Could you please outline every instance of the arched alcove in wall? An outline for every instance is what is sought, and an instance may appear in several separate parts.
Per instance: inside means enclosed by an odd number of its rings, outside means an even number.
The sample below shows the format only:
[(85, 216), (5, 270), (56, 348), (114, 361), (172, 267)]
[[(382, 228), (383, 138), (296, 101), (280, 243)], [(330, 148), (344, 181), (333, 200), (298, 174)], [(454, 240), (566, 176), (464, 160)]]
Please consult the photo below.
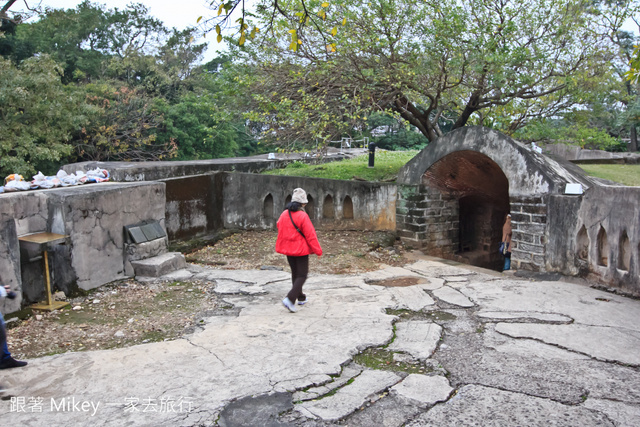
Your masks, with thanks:
[[(491, 158), (479, 152), (464, 150), (449, 154), (434, 163), (423, 175), (423, 184), (435, 188), (457, 200), (457, 219), (459, 223), (459, 243), (458, 254), (472, 265), (501, 270), (503, 263), (502, 257), (497, 250), (502, 237), (502, 228), (505, 216), (509, 211), (509, 183), (503, 171)], [(447, 215), (446, 208), (433, 202), (427, 209), (427, 216), (432, 215), (442, 218)]]
[(589, 253), (589, 245), (590, 247), (589, 241), (588, 234), (585, 226), (583, 224), (577, 235), (576, 240), (576, 245), (577, 255), (579, 259), (587, 261)]
[(626, 230), (621, 234), (618, 246), (618, 269), (628, 271), (630, 266), (631, 254), (631, 248), (630, 241), (627, 234)]
[(325, 218), (331, 219), (335, 217), (334, 208), (333, 198), (331, 195), (327, 195), (324, 200), (322, 210), (322, 217)]
[(313, 197), (309, 194), (307, 192), (307, 198), (308, 202), (304, 210), (307, 213), (311, 220), (315, 220), (315, 203)]
[(273, 219), (274, 217), (274, 205), (273, 196), (269, 193), (265, 198), (263, 204), (263, 217), (267, 220)]
[(353, 219), (354, 217), (353, 203), (351, 197), (347, 195), (344, 199), (343, 202), (343, 218), (346, 219)]
[(601, 225), (597, 237), (597, 264), (603, 266), (609, 266), (609, 255), (610, 249), (607, 237), (606, 230)]
[(290, 203), (292, 199), (292, 195), (288, 194), (285, 200), (285, 207)]

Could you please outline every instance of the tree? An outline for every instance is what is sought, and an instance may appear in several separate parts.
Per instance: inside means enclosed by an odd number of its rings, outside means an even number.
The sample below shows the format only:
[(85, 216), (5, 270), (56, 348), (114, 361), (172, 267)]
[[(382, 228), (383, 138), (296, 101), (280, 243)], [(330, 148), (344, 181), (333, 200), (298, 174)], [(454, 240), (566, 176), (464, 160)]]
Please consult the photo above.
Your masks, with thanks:
[[(590, 1), (578, 0), (545, 1), (475, 0), (460, 2), (453, 0), (375, 0), (365, 3), (350, 0), (329, 5), (312, 20), (299, 0), (284, 1), (262, 1), (257, 9), (257, 21), (270, 27), (261, 42), (239, 51), (255, 68), (256, 75), (251, 77), (256, 109), (273, 132), (292, 131), (301, 138), (326, 138), (342, 131), (345, 126), (358, 126), (370, 110), (394, 111), (417, 128), (432, 142), (449, 130), (464, 126), (473, 119), (482, 122), (484, 113), (499, 108), (509, 115), (506, 129), (512, 131), (524, 125), (530, 117), (552, 116), (580, 102), (575, 95), (585, 82), (603, 72), (608, 52), (604, 34), (592, 30), (594, 22), (601, 18), (594, 10)], [(278, 15), (272, 14), (274, 3), (278, 8)]]
[(56, 173), (57, 163), (71, 154), (74, 149), (70, 142), (74, 131), (87, 122), (87, 117), (93, 112), (93, 108), (85, 104), (81, 95), (72, 88), (66, 87), (60, 81), (61, 68), (48, 55), (26, 59), (17, 69), (9, 60), (0, 57), (0, 130), (0, 176), (6, 176), (12, 173), (22, 174), (26, 178), (40, 170), (46, 173)]
[(95, 112), (88, 121), (76, 135), (73, 145), (80, 160), (103, 161), (147, 161), (169, 159), (176, 156), (177, 148), (175, 141), (157, 142), (155, 131), (163, 122), (163, 116), (153, 108), (153, 99), (140, 92), (123, 85), (113, 85), (105, 83), (87, 85), (87, 103), (93, 106)]
[(5, 57), (9, 56), (18, 63), (24, 59), (40, 53), (47, 53), (64, 66), (64, 82), (101, 78), (106, 68), (105, 63), (112, 58), (125, 61), (133, 57), (147, 56), (156, 53), (168, 31), (159, 21), (148, 14), (148, 10), (143, 4), (130, 4), (124, 9), (116, 9), (105, 10), (104, 6), (93, 4), (87, 0), (72, 9), (46, 9), (36, 23), (18, 25), (13, 34), (8, 35), (1, 52)]
[(640, 117), (640, 94), (637, 81), (628, 78), (633, 75), (634, 46), (640, 44), (640, 36), (621, 29), (624, 22), (631, 21), (635, 23), (636, 29), (640, 32), (640, 23), (637, 16), (640, 11), (640, 2), (632, 1), (602, 0), (600, 5), (605, 12), (604, 28), (616, 54), (612, 66), (619, 79), (624, 86), (624, 95), (618, 97), (618, 101), (624, 106), (623, 121), (629, 131), (629, 151), (638, 151), (638, 145), (636, 127)]
[(108, 24), (104, 10), (85, 1), (75, 9), (61, 10), (47, 9), (36, 23), (18, 25), (14, 34), (7, 36), (7, 44), (11, 46), (3, 50), (3, 55), (11, 58), (18, 63), (37, 54), (47, 54), (64, 67), (63, 81), (66, 83), (80, 79), (97, 78), (101, 73), (101, 67), (104, 60), (108, 57), (108, 53), (96, 48), (104, 43), (100, 40), (105, 31)]

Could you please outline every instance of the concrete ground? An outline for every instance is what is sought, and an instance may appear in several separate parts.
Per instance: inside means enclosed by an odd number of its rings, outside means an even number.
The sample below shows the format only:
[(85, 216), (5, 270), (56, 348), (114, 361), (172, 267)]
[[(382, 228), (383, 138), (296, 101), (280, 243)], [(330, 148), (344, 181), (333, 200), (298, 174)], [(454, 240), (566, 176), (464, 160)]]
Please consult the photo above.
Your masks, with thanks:
[[(364, 426), (640, 426), (640, 301), (566, 282), (533, 281), (424, 258), (402, 268), (389, 268), (361, 275), (347, 276), (314, 275), (304, 285), (310, 301), (296, 313), (288, 313), (280, 302), (290, 287), (289, 274), (279, 271), (243, 271), (215, 270), (195, 266), (173, 273), (170, 278), (212, 280), (227, 303), (195, 333), (178, 340), (145, 344), (123, 349), (62, 354), (31, 360), (26, 368), (1, 371), (0, 382), (8, 387), (0, 403), (0, 426), (82, 426), (86, 425), (133, 426), (326, 426), (337, 425)], [(354, 355), (372, 347), (394, 358), (382, 368)], [(402, 287), (380, 286), (400, 283), (417, 283)]]

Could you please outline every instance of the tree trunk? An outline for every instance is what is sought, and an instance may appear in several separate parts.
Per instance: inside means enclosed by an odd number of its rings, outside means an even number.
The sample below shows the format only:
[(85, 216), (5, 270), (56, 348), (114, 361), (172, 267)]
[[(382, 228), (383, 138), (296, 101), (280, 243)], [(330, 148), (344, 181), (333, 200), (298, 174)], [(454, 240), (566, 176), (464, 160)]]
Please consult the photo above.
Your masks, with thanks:
[(471, 95), (471, 96), (465, 108), (452, 127), (452, 130), (465, 126), (468, 121), (470, 117), (474, 112), (478, 110), (477, 105), (478, 107), (480, 96), (477, 92)]
[(630, 141), (628, 147), (628, 151), (630, 152), (634, 152), (638, 151), (638, 149), (636, 127), (635, 123), (632, 123), (630, 129)]
[(0, 17), (3, 17), (3, 19), (6, 15), (6, 13), (9, 9), (17, 0), (10, 0), (6, 2), (5, 6), (1, 9), (0, 10)]

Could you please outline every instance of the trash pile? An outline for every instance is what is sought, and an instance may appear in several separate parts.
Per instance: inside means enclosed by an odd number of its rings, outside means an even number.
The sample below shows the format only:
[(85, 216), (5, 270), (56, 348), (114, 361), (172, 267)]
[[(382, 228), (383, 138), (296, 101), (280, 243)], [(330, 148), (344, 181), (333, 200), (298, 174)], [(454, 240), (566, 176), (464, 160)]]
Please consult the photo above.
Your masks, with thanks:
[(110, 176), (107, 170), (97, 168), (86, 172), (78, 171), (74, 174), (68, 174), (61, 169), (55, 176), (46, 176), (40, 172), (33, 176), (33, 181), (25, 181), (21, 175), (17, 174), (11, 174), (5, 178), (5, 185), (0, 187), (0, 193), (7, 192), (23, 191), (37, 189), (45, 189), (78, 185), (89, 183), (98, 183), (108, 181)]

